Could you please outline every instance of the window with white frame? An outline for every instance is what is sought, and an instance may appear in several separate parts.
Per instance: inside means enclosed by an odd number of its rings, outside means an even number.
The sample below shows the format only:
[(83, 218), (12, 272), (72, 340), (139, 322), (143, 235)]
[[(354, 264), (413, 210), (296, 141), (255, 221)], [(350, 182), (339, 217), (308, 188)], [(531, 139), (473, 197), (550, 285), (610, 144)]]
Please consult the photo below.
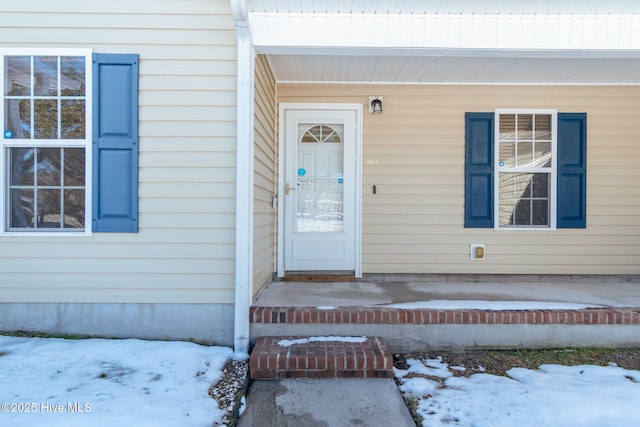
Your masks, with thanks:
[(87, 184), (90, 134), (88, 113), (90, 102), (87, 82), (90, 77), (91, 56), (89, 52), (59, 50), (55, 51), (24, 51), (0, 52), (1, 70), (3, 85), (3, 101), (0, 109), (3, 122), (2, 149), (2, 159), (5, 171), (2, 184), (4, 222), (2, 230), (12, 232), (55, 231), (85, 231), (88, 203)]
[(495, 182), (496, 228), (539, 228), (552, 229), (556, 227), (556, 202), (555, 198), (556, 178), (555, 163), (556, 165), (557, 112), (553, 110), (496, 110), (496, 138), (495, 163), (496, 177)]

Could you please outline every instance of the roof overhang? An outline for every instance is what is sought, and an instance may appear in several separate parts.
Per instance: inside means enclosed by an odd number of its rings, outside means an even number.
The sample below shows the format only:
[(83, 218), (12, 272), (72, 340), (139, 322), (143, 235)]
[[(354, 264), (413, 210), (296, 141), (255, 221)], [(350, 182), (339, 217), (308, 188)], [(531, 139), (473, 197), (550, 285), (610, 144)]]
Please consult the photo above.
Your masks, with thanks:
[[(272, 0), (267, 8), (261, 0), (253, 0), (248, 3), (248, 17), (252, 40), (257, 53), (266, 53), (278, 82), (296, 82), (465, 84), (640, 84), (640, 14), (629, 13), (629, 2), (612, 1), (603, 6), (587, 0), (583, 3), (589, 14), (566, 8), (566, 4), (576, 2), (551, 2), (565, 4), (565, 9), (549, 9), (549, 2), (514, 1), (482, 2), (475, 0), (464, 2), (468, 9), (452, 9), (447, 1), (426, 2), (440, 8), (417, 10), (419, 2), (377, 1), (375, 7), (359, 10), (352, 3), (333, 0), (300, 1), (297, 10), (283, 0)], [(483, 3), (499, 4), (501, 9), (482, 8)], [(531, 9), (531, 3), (540, 5), (538, 9)]]

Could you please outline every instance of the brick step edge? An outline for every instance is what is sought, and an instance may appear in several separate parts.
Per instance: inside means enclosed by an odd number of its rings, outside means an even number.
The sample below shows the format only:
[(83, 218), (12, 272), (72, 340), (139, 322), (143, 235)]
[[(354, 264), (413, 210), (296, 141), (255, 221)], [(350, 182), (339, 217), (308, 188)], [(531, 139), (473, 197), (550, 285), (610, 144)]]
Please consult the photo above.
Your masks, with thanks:
[(265, 336), (258, 339), (250, 357), (250, 375), (252, 379), (316, 378), (393, 378), (393, 359), (390, 351), (381, 337), (367, 337), (363, 342), (345, 340), (333, 340), (329, 337), (281, 336)]
[(250, 310), (250, 323), (279, 324), (414, 324), (420, 325), (447, 324), (554, 324), (577, 325), (640, 325), (640, 308), (635, 307), (623, 308), (617, 307), (573, 309), (486, 310), (482, 309), (438, 309), (370, 307), (349, 306), (325, 308), (307, 307), (274, 307), (252, 306)]

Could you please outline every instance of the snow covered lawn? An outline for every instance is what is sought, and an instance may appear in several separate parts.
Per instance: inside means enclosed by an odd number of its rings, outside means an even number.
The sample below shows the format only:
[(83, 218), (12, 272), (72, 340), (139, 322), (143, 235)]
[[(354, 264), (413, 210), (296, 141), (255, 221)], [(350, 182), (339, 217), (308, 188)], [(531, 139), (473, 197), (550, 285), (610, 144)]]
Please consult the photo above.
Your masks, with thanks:
[(226, 347), (209, 347), (186, 342), (99, 339), (71, 340), (47, 338), (25, 338), (0, 336), (0, 425), (16, 427), (25, 426), (69, 427), (74, 426), (164, 426), (211, 426), (220, 423), (225, 411), (218, 408), (217, 402), (208, 395), (209, 387), (222, 377), (221, 370), (228, 359), (233, 358), (233, 351)]
[[(401, 384), (400, 389), (406, 397), (412, 397), (418, 401), (417, 413), (423, 418), (423, 427), (449, 426), (560, 427), (602, 427), (624, 427), (640, 425), (640, 371), (623, 369), (615, 366), (596, 366), (592, 365), (566, 366), (549, 364), (540, 366), (538, 370), (514, 368), (507, 371), (508, 377), (479, 373), (466, 377), (454, 376), (454, 372), (468, 367), (449, 366), (439, 358), (421, 360), (407, 359), (408, 369), (395, 369), (395, 375)], [(483, 367), (469, 367), (481, 372)]]

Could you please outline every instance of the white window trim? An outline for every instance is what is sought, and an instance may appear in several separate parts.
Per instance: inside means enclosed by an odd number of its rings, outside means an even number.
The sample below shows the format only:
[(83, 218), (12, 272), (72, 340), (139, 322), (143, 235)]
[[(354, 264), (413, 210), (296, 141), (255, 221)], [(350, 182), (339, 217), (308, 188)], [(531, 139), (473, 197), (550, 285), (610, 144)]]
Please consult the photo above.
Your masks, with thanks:
[[(92, 117), (93, 95), (92, 57), (93, 49), (85, 48), (0, 48), (0, 82), (2, 82), (2, 98), (0, 104), (0, 119), (3, 127), (0, 137), (0, 164), (5, 173), (0, 173), (0, 236), (58, 237), (87, 236), (92, 236), (92, 137), (93, 133), (92, 126)], [(4, 57), (14, 55), (37, 56), (84, 56), (86, 65), (85, 74), (85, 139), (81, 145), (75, 140), (57, 144), (66, 147), (85, 147), (85, 229), (81, 231), (58, 231), (54, 229), (50, 231), (9, 231), (6, 223), (8, 206), (7, 199), (8, 171), (6, 167), (6, 149), (10, 147), (31, 146), (37, 145), (37, 140), (30, 140), (26, 142), (18, 140), (14, 141), (5, 139), (4, 134)]]
[[(494, 186), (493, 190), (494, 202), (494, 229), (502, 231), (552, 231), (557, 229), (557, 126), (558, 122), (557, 109), (496, 109), (494, 113), (494, 132), (493, 149)], [(500, 171), (499, 160), (499, 126), (500, 122), (499, 117), (503, 114), (547, 114), (552, 116), (552, 148), (552, 156), (549, 189), (549, 227), (501, 227), (499, 223), (499, 182)], [(535, 168), (520, 168), (517, 172), (536, 172)]]

